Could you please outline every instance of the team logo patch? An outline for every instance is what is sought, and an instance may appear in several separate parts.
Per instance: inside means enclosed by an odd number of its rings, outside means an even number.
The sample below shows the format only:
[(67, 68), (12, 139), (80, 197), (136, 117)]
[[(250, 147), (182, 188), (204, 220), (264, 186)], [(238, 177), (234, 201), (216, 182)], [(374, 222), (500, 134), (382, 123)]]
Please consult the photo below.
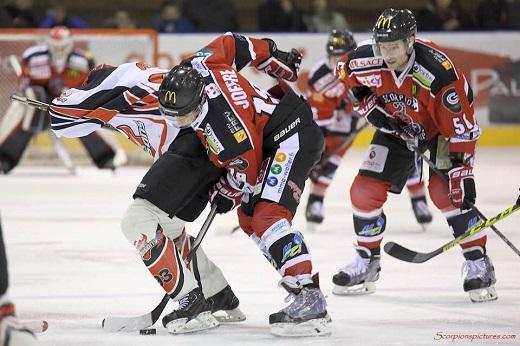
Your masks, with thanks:
[(234, 137), (237, 143), (241, 143), (242, 142), (248, 138), (246, 133), (245, 133), (244, 129), (241, 129), (233, 134)]
[(282, 152), (278, 152), (275, 157), (275, 161), (280, 162), (284, 162), (287, 158), (286, 154)]
[(270, 169), (271, 173), (275, 174), (276, 175), (280, 174), (282, 171), (282, 166), (278, 164), (273, 164)]
[(267, 178), (267, 185), (271, 186), (272, 187), (276, 186), (278, 183), (278, 179), (275, 177), (271, 176)]
[(249, 165), (248, 161), (246, 160), (241, 157), (237, 157), (230, 162), (229, 167), (233, 168), (237, 168), (239, 170), (243, 171), (247, 169)]
[(443, 105), (450, 111), (455, 113), (459, 113), (460, 112), (462, 108), (460, 102), (459, 96), (454, 88), (449, 88), (451, 89), (446, 90), (443, 95), (442, 97)]

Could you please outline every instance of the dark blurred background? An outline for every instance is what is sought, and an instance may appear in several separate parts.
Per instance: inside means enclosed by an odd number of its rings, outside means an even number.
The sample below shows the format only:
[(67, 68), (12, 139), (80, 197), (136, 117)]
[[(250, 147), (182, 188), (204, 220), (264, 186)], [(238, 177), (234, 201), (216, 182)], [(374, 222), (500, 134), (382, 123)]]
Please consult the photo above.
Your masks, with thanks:
[(366, 31), (371, 29), (379, 13), (386, 7), (405, 8), (412, 10), (418, 19), (419, 30), (438, 31), (499, 30), (520, 30), (520, 0), (340, 0), (257, 0), (163, 0), (131, 1), (121, 0), (116, 1), (98, 0), (79, 1), (49, 0), (0, 0), (0, 27), (50, 27), (59, 24), (80, 28), (153, 28), (160, 32), (221, 32), (231, 30), (243, 32), (326, 32), (333, 28), (347, 28), (353, 31)]

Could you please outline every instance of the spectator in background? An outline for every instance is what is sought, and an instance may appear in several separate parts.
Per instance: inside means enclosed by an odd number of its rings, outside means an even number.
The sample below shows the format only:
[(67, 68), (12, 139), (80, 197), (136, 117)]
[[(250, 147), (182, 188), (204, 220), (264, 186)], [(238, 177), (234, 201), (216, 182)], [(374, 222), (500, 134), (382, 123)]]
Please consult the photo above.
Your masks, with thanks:
[(153, 26), (156, 31), (163, 33), (185, 33), (196, 32), (195, 27), (192, 22), (183, 15), (182, 9), (182, 5), (180, 1), (167, 0), (163, 4), (160, 14), (156, 15), (153, 21)]
[(232, 0), (184, 0), (182, 7), (184, 15), (194, 24), (196, 31), (203, 32), (216, 32), (235, 31), (237, 28), (236, 12)]
[(36, 27), (36, 22), (34, 16), (32, 12), (33, 2), (32, 0), (15, 0), (14, 2), (10, 2), (3, 6), (4, 12), (3, 10), (1, 14), (2, 18), (2, 22), (1, 26), (6, 27), (23, 28), (27, 28)]
[(305, 25), (302, 14), (293, 0), (268, 0), (258, 6), (257, 11), (259, 30), (265, 32), (302, 32), (307, 31), (306, 23)]
[(65, 6), (57, 3), (56, 3), (47, 10), (46, 17), (40, 22), (39, 27), (42, 28), (51, 28), (57, 26), (64, 26), (70, 28), (89, 28), (90, 26), (87, 22), (78, 16), (68, 14)]
[(315, 32), (330, 32), (334, 29), (341, 31), (348, 29), (348, 25), (344, 15), (338, 12), (330, 11), (328, 7), (328, 0), (313, 0), (312, 4), (313, 8), (313, 14), (307, 18), (307, 23), (308, 31)]
[(506, 29), (507, 25), (508, 18), (507, 8), (507, 4), (505, 0), (480, 0), (479, 2), (477, 14), (478, 18), (478, 25), (480, 29), (485, 30), (501, 30)]
[(129, 12), (125, 10), (117, 10), (112, 17), (108, 18), (105, 22), (105, 26), (109, 28), (122, 29), (137, 29), (137, 24), (131, 16)]
[(474, 28), (474, 27), (470, 18), (464, 15), (464, 11), (460, 7), (458, 1), (446, 0), (430, 0), (425, 8), (419, 11), (417, 19), (418, 27), (418, 31), (445, 31), (470, 30)]

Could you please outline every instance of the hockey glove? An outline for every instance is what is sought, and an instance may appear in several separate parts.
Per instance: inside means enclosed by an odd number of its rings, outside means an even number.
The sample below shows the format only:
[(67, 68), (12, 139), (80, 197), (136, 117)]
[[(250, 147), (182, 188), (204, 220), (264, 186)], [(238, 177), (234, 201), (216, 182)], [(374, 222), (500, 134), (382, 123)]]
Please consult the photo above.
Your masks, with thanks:
[(395, 133), (390, 123), (391, 120), (386, 112), (379, 104), (378, 98), (375, 94), (371, 94), (371, 95), (363, 99), (358, 108), (358, 113), (359, 113), (366, 118), (368, 122), (379, 130), (386, 133)]
[(476, 199), (476, 191), (473, 172), (473, 167), (471, 160), (467, 160), (463, 163), (459, 160), (456, 161), (452, 160), (454, 167), (448, 172), (449, 182), (449, 196), (452, 203), (456, 208), (465, 209), (471, 208), (470, 204), (474, 204)]
[(268, 43), (271, 57), (258, 65), (257, 64), (257, 69), (262, 71), (274, 78), (278, 78), (293, 82), (297, 80), (298, 76), (297, 74), (299, 69), (302, 58), (302, 54), (293, 48), (290, 53), (278, 50), (274, 41), (270, 39), (262, 39)]
[(221, 177), (219, 181), (210, 189), (209, 194), (209, 200), (212, 205), (217, 205), (216, 213), (226, 213), (230, 211), (236, 207), (240, 204), (243, 192), (232, 186), (225, 177)]

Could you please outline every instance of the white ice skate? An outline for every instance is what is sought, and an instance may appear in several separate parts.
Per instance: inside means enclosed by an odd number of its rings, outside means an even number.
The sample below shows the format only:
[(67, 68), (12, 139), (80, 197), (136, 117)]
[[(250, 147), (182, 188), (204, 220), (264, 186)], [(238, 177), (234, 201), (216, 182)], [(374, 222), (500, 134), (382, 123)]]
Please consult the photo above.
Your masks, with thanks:
[(338, 295), (362, 295), (374, 293), (376, 289), (375, 282), (379, 279), (380, 265), (380, 256), (370, 256), (370, 250), (363, 247), (356, 247), (357, 253), (353, 261), (348, 264), (340, 270), (337, 274), (333, 276), (333, 282), (335, 285), (332, 292)]
[(484, 257), (474, 260), (466, 260), (463, 264), (462, 270), (463, 274), (463, 287), (465, 292), (468, 292), (471, 302), (484, 302), (497, 300), (498, 298), (494, 285), (496, 281), (493, 264), (492, 263), (488, 256), (484, 255)]

